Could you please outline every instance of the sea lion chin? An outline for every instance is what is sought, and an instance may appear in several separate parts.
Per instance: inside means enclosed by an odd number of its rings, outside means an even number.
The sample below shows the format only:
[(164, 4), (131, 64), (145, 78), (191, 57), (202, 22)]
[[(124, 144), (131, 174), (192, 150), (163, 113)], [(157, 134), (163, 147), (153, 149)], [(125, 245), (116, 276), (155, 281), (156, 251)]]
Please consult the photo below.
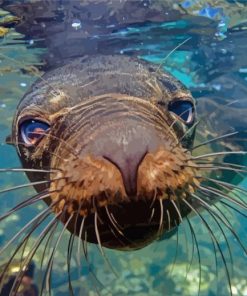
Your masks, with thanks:
[[(78, 59), (64, 66), (48, 72), (34, 84), (19, 104), (13, 125), (12, 142), (16, 145), (24, 168), (47, 169), (53, 170), (48, 174), (27, 172), (29, 179), (37, 183), (35, 187), (37, 191), (46, 195), (46, 202), (70, 232), (89, 242), (97, 243), (105, 247), (124, 250), (141, 248), (155, 239), (177, 227), (181, 221), (192, 210), (180, 202), (185, 199), (189, 201), (198, 186), (200, 178), (197, 168), (191, 159), (189, 148), (193, 142), (196, 113), (194, 100), (188, 90), (174, 78), (151, 65), (133, 58), (120, 56), (97, 56), (84, 59)], [(43, 179), (49, 183), (37, 182)]]

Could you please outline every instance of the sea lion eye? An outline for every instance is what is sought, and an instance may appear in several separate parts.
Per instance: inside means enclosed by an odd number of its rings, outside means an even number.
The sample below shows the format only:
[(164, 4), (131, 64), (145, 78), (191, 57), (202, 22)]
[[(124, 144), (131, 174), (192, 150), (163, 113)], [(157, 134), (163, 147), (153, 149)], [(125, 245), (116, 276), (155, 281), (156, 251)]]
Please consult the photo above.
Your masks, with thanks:
[(46, 133), (50, 126), (46, 123), (38, 120), (32, 119), (31, 119), (24, 121), (20, 126), (20, 136), (22, 140), (26, 145), (31, 146), (35, 145), (44, 135)]
[(183, 100), (179, 101), (171, 102), (168, 107), (168, 110), (174, 113), (180, 117), (186, 124), (192, 124), (194, 120), (194, 106), (192, 102), (188, 101), (181, 101)]

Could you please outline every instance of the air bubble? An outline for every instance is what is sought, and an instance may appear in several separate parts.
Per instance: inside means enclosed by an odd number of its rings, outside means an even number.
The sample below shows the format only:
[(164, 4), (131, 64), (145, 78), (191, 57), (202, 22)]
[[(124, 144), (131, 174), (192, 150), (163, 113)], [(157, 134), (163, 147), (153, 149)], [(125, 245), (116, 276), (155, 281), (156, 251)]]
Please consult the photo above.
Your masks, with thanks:
[(72, 26), (71, 24), (72, 28), (75, 28), (73, 29), (77, 30), (81, 28), (81, 21), (79, 19), (75, 19), (72, 24)]

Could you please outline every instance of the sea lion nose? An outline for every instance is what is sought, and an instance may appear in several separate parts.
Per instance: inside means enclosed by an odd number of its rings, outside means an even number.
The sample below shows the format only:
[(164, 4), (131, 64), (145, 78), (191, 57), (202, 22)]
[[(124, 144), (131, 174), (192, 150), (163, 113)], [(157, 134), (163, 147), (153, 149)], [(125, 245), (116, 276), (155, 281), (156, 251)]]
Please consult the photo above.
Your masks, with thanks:
[(121, 173), (126, 193), (129, 195), (136, 195), (137, 187), (137, 180), (138, 168), (143, 159), (148, 151), (148, 147), (143, 142), (139, 142), (144, 139), (137, 138), (130, 141), (126, 141), (126, 139), (123, 139), (123, 142), (119, 145), (113, 142), (109, 142), (109, 146), (106, 150), (107, 152), (102, 156), (112, 163), (118, 168)]
[(151, 126), (139, 125), (135, 122), (129, 122), (127, 123), (112, 127), (101, 133), (97, 137), (90, 146), (90, 152), (97, 156), (101, 156), (109, 161), (117, 167), (121, 173), (126, 193), (130, 196), (136, 195), (137, 189), (137, 183), (138, 169), (142, 161), (147, 153), (156, 151), (159, 147), (164, 146), (164, 141), (157, 130)]

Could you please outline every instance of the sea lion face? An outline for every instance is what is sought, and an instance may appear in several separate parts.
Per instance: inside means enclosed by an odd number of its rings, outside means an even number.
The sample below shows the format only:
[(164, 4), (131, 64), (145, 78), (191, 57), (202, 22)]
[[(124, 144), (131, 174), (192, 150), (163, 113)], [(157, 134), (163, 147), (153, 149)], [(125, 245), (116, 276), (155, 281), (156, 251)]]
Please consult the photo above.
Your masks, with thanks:
[[(198, 175), (196, 167), (191, 160), (188, 150), (193, 141), (195, 117), (195, 104), (190, 92), (171, 76), (148, 64), (128, 57), (117, 56), (99, 57), (79, 59), (67, 65), (49, 72), (36, 82), (20, 103), (13, 125), (12, 141), (17, 147), (24, 168), (51, 169), (50, 174), (27, 174), (37, 190), (43, 194), (47, 203), (71, 232), (90, 242), (97, 243), (106, 247), (120, 249), (137, 249), (146, 245), (164, 233), (173, 230), (190, 211), (181, 202), (182, 198), (188, 200), (198, 184)], [(48, 185), (41, 181), (49, 180)]]

